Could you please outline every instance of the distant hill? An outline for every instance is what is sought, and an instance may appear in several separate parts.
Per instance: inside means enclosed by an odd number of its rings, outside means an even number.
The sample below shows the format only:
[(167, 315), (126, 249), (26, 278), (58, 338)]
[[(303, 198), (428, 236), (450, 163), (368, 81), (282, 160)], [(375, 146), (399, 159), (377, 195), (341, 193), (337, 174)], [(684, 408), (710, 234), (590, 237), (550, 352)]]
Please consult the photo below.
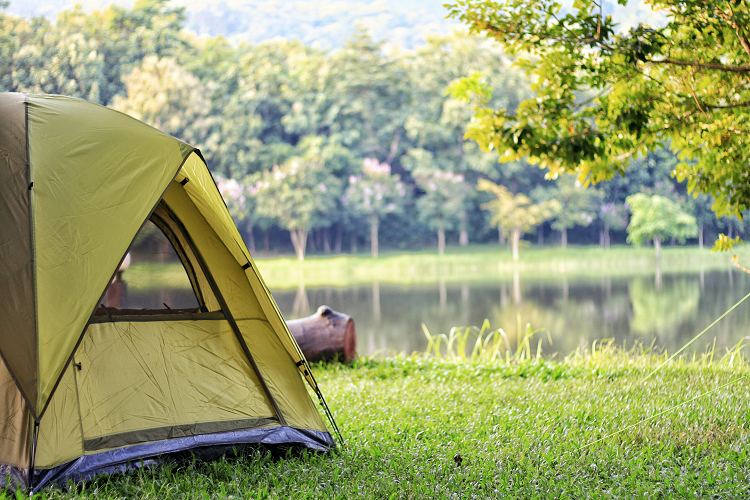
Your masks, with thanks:
[[(443, 5), (447, 0), (190, 0), (173, 0), (173, 5), (186, 7), (187, 20), (186, 29), (199, 35), (214, 36), (220, 35), (235, 43), (243, 42), (253, 44), (277, 38), (301, 40), (305, 44), (328, 48), (339, 47), (358, 25), (367, 28), (374, 39), (409, 49), (423, 43), (426, 33), (447, 33), (460, 25), (444, 18), (447, 12)], [(135, 0), (12, 0), (7, 13), (24, 17), (44, 16), (54, 21), (58, 13), (79, 4), (87, 11), (101, 10), (113, 3), (128, 8), (133, 6)], [(609, 14), (626, 29), (641, 22), (658, 23), (662, 16), (654, 13), (642, 0), (634, 0), (626, 8), (605, 0), (605, 14)]]
[[(298, 39), (306, 44), (329, 48), (337, 47), (360, 25), (368, 29), (374, 39), (409, 48), (423, 43), (425, 32), (448, 33), (459, 24), (445, 19), (446, 10), (442, 5), (445, 0), (335, 0), (322, 2), (318, 0), (173, 0), (172, 5), (186, 7), (187, 20), (186, 29), (200, 35), (215, 36), (220, 35), (235, 43), (244, 42), (253, 44), (277, 38)], [(113, 3), (128, 8), (132, 7), (134, 0), (12, 0), (7, 12), (14, 15), (25, 17), (45, 16), (53, 21), (58, 13), (80, 3), (86, 11), (102, 10)]]

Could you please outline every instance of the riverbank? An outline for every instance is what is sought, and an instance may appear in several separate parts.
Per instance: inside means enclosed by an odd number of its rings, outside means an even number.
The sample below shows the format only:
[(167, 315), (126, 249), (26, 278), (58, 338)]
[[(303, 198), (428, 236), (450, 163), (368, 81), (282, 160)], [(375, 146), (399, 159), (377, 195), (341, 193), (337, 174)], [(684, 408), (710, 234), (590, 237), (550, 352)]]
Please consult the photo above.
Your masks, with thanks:
[[(747, 498), (750, 494), (750, 378), (724, 385), (750, 372), (738, 356), (670, 364), (647, 382), (642, 379), (664, 359), (639, 353), (597, 349), (596, 354), (578, 352), (561, 361), (528, 360), (494, 364), (479, 364), (431, 360), (418, 357), (399, 357), (378, 361), (363, 359), (351, 367), (341, 365), (315, 366), (315, 372), (347, 442), (339, 454), (294, 456), (281, 460), (262, 455), (175, 467), (163, 467), (98, 480), (66, 493), (47, 489), (42, 498), (60, 499), (89, 498), (217, 499), (234, 498), (318, 498), (323, 499), (452, 498)], [(694, 396), (714, 390), (703, 399), (691, 400)], [(670, 411), (669, 406), (688, 403)]]
[[(523, 249), (518, 262), (513, 261), (510, 252), (495, 245), (484, 245), (465, 248), (452, 248), (442, 257), (433, 252), (401, 253), (386, 253), (377, 259), (364, 255), (311, 256), (301, 263), (292, 257), (257, 258), (256, 263), (269, 287), (275, 289), (296, 288), (302, 283), (308, 286), (327, 286), (342, 287), (375, 282), (406, 285), (446, 282), (474, 282), (507, 279), (515, 274), (528, 278), (563, 279), (567, 277), (611, 277), (641, 275), (672, 274), (725, 269), (731, 267), (731, 256), (726, 253), (711, 253), (707, 247), (701, 250), (696, 247), (664, 247), (661, 258), (657, 261), (652, 248), (637, 248), (629, 246), (614, 247), (608, 250), (597, 246), (560, 248), (556, 247), (535, 247)], [(738, 247), (740, 262), (750, 261), (750, 249)]]

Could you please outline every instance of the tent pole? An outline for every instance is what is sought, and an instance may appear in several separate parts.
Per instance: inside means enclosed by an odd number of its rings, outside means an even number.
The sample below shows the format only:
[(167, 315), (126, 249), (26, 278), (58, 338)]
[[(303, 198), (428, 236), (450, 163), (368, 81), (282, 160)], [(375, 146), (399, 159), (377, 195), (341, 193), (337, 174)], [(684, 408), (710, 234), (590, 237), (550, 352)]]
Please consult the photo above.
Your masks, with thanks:
[(35, 462), (39, 429), (39, 421), (35, 419), (34, 420), (32, 439), (32, 449), (31, 462), (29, 470), (28, 487), (31, 491), (34, 485)]

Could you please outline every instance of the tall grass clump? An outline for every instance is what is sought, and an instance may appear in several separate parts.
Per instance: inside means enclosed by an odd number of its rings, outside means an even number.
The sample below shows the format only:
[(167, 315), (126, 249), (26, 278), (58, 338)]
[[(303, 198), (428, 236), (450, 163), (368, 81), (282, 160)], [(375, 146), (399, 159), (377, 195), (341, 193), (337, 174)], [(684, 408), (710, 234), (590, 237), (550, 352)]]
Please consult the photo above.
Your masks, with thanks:
[[(548, 342), (552, 343), (549, 331), (543, 328), (534, 330), (529, 322), (522, 331), (519, 322), (519, 329), (522, 333), (517, 343), (515, 351), (513, 350), (507, 334), (502, 328), (491, 330), (489, 319), (485, 319), (481, 328), (475, 326), (461, 327), (452, 327), (448, 334), (432, 335), (424, 323), (420, 325), (429, 343), (424, 353), (425, 357), (434, 356), (437, 360), (466, 361), (474, 363), (491, 363), (499, 361), (509, 362), (514, 361), (519, 362), (532, 359), (531, 342), (537, 334), (547, 332)], [(542, 340), (539, 339), (536, 350), (536, 359), (541, 359)], [(470, 354), (466, 349), (471, 346)]]

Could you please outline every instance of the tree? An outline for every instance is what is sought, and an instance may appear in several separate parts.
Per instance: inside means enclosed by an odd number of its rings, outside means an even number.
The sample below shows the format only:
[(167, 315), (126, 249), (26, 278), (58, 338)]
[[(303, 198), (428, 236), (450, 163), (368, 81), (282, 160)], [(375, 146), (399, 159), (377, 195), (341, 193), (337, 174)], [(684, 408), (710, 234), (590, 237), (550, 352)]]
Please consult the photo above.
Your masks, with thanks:
[(351, 213), (367, 217), (370, 225), (371, 254), (373, 258), (378, 258), (378, 233), (380, 220), (386, 215), (402, 211), (407, 194), (406, 189), (399, 176), (391, 174), (391, 165), (381, 164), (375, 158), (368, 158), (363, 161), (362, 174), (349, 176), (349, 184), (344, 196), (344, 205)]
[(599, 218), (602, 222), (601, 245), (605, 248), (610, 249), (610, 229), (621, 230), (627, 227), (628, 223), (627, 206), (617, 204), (613, 202), (601, 203), (599, 211)]
[(255, 199), (253, 196), (255, 189), (255, 183), (251, 180), (247, 183), (241, 183), (234, 179), (227, 179), (217, 175), (213, 175), (218, 188), (236, 225), (244, 224), (248, 233), (249, 251), (254, 254), (256, 250), (253, 232), (253, 227), (255, 220)]
[(695, 217), (684, 211), (678, 203), (666, 197), (658, 195), (649, 196), (643, 193), (639, 193), (626, 198), (632, 215), (627, 230), (629, 234), (628, 241), (640, 246), (647, 240), (653, 240), (656, 258), (660, 258), (661, 241), (668, 237), (674, 238), (684, 243), (685, 239), (697, 236), (698, 230)]
[(443, 256), (445, 249), (445, 231), (453, 229), (459, 224), (466, 209), (465, 202), (471, 191), (469, 187), (464, 181), (464, 175), (448, 172), (423, 170), (415, 175), (417, 186), (424, 191), (423, 195), (417, 199), (417, 207), (420, 220), (437, 233), (438, 239), (438, 254)]
[(489, 98), (487, 87), (478, 75), (453, 86), (455, 96), (476, 101), (474, 120), (467, 134), (487, 150), (496, 150), (503, 162), (527, 157), (548, 170), (552, 178), (565, 171), (575, 172), (582, 183), (603, 181), (625, 171), (630, 158), (670, 142), (682, 160), (672, 173), (679, 180), (687, 179), (689, 191), (712, 195), (717, 215), (740, 214), (750, 206), (750, 176), (746, 175), (750, 146), (747, 123), (750, 113), (750, 88), (747, 84), (750, 50), (748, 27), (750, 14), (744, 1), (650, 0), (651, 7), (666, 15), (666, 24), (642, 25), (620, 32), (611, 16), (603, 16), (601, 0), (576, 0), (570, 9), (555, 0), (459, 0), (449, 6), (450, 16), (468, 24), (471, 32), (484, 34), (497, 40), (528, 74), (536, 95), (520, 104), (514, 113), (493, 109), (482, 104)]
[(147, 56), (141, 65), (123, 78), (127, 89), (127, 97), (116, 96), (112, 107), (147, 123), (165, 132), (188, 142), (194, 142), (194, 131), (201, 121), (206, 118), (210, 110), (209, 103), (205, 96), (205, 89), (197, 78), (185, 70), (172, 58), (159, 58), (155, 56)]
[(571, 176), (562, 176), (555, 181), (554, 188), (544, 190), (541, 186), (534, 191), (534, 197), (541, 201), (556, 199), (560, 205), (560, 209), (554, 217), (552, 228), (561, 232), (561, 244), (563, 249), (567, 249), (567, 230), (576, 226), (588, 226), (596, 219), (596, 207), (602, 196), (600, 191), (591, 188), (587, 189), (582, 187), (579, 181)]
[(560, 211), (560, 203), (553, 199), (542, 203), (534, 204), (530, 198), (523, 194), (513, 195), (506, 187), (481, 178), (476, 185), (478, 190), (494, 194), (496, 199), (481, 205), (484, 209), (489, 211), (492, 216), (491, 223), (498, 226), (499, 231), (510, 235), (513, 257), (514, 262), (519, 259), (519, 246), (520, 238), (536, 226), (553, 217)]
[(262, 216), (274, 219), (284, 228), (288, 230), (298, 260), (304, 260), (309, 231), (317, 227), (330, 226), (330, 217), (336, 212), (336, 200), (340, 197), (341, 183), (337, 178), (329, 174), (324, 164), (317, 156), (309, 154), (302, 157), (293, 157), (281, 166), (276, 165), (270, 170), (263, 172), (261, 179), (256, 182), (254, 192), (257, 213)]

